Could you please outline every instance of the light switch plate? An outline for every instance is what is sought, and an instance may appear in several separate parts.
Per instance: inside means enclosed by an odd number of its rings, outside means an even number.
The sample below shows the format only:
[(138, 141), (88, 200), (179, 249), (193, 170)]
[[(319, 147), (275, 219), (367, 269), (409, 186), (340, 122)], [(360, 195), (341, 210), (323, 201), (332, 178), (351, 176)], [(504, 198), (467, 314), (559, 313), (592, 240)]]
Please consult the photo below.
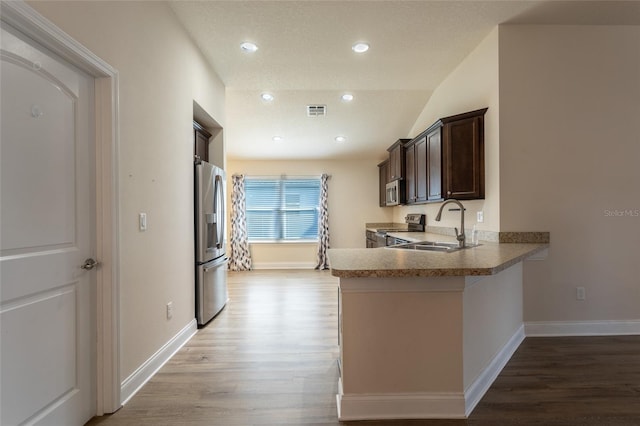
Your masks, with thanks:
[(171, 319), (173, 316), (173, 302), (168, 302), (166, 305), (166, 317), (167, 319)]
[(147, 229), (147, 217), (146, 213), (141, 213), (143, 212), (139, 213), (139, 230), (142, 231), (146, 231)]
[(483, 211), (478, 211), (477, 214), (477, 222), (479, 223), (483, 223), (484, 219), (484, 216)]

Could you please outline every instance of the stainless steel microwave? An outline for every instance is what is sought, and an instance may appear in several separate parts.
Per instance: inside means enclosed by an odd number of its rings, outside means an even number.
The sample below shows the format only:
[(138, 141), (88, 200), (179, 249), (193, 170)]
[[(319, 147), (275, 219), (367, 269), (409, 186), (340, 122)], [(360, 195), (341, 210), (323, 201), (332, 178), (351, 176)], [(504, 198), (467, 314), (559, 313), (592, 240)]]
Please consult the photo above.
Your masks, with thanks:
[(392, 206), (399, 205), (400, 201), (401, 189), (400, 180), (395, 180), (386, 184), (386, 206)]

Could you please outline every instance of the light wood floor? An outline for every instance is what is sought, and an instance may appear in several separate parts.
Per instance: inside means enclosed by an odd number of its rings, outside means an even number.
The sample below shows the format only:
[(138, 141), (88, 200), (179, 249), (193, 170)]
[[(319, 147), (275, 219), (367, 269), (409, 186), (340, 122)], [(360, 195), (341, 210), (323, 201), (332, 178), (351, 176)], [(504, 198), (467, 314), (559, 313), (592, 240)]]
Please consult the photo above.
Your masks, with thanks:
[(527, 338), (520, 347), (469, 418), (465, 420), (439, 420), (339, 422), (336, 415), (337, 365), (337, 280), (326, 271), (253, 271), (229, 274), (230, 302), (214, 321), (201, 330), (120, 410), (112, 415), (93, 419), (88, 425), (212, 425), (216, 426), (283, 425), (350, 425), (354, 426), (457, 425), (549, 425), (640, 426), (640, 336), (560, 338)]

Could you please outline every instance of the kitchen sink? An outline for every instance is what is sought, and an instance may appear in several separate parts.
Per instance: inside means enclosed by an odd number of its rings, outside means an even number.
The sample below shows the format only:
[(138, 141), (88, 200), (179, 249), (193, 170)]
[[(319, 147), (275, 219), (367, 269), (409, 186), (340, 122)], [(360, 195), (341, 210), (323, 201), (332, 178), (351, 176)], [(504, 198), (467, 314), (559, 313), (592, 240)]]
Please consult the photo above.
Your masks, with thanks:
[[(390, 246), (387, 248), (397, 249), (418, 250), (427, 251), (448, 252), (452, 252), (457, 251), (462, 249), (457, 243), (449, 242), (443, 242), (421, 241), (423, 242), (418, 242), (401, 244)], [(477, 244), (473, 245), (467, 244), (465, 248), (477, 247)]]

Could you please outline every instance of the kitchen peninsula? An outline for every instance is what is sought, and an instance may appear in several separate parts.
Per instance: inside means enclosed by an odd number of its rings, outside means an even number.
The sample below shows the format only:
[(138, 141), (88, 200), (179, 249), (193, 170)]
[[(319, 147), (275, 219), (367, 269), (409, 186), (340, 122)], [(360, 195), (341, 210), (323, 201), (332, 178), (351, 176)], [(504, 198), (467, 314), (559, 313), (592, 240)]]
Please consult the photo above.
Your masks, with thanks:
[[(537, 242), (503, 243), (482, 241), (480, 246), (451, 252), (410, 250), (386, 247), (371, 249), (329, 249), (329, 255), (332, 275), (339, 277), (339, 312), (340, 376), (337, 398), (338, 417), (342, 420), (420, 418), (464, 418), (469, 415), (524, 338), (522, 304), (523, 260), (544, 257), (548, 243), (548, 233), (505, 234), (503, 239)], [(411, 240), (452, 241), (442, 235), (412, 233)]]

